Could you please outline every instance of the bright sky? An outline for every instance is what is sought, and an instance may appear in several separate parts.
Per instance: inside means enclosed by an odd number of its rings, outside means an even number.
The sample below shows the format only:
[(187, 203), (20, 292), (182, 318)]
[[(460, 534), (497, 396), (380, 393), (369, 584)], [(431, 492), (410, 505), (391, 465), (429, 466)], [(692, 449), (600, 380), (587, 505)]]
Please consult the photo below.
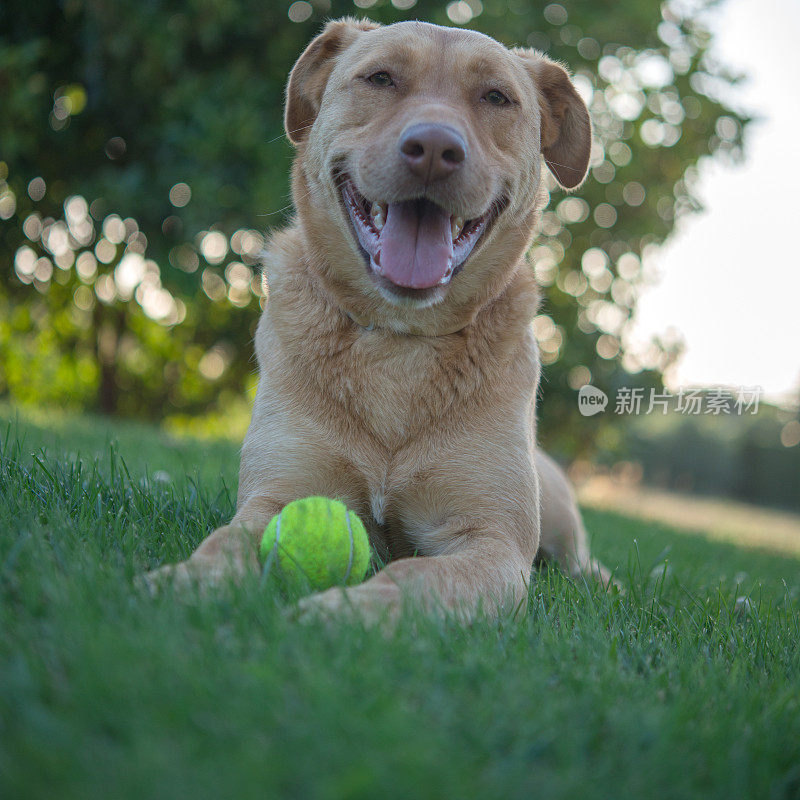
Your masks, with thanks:
[(692, 385), (761, 386), (769, 399), (788, 400), (800, 390), (800, 118), (800, 2), (793, 0), (727, 0), (711, 19), (717, 34), (717, 53), (723, 61), (748, 74), (751, 79), (740, 90), (741, 105), (762, 119), (751, 126), (745, 163), (737, 167), (712, 164), (702, 174), (700, 194), (707, 211), (688, 219), (656, 257), (644, 264), (654, 283), (642, 292), (631, 340), (640, 343), (672, 327), (685, 341), (686, 353), (667, 379), (671, 389)]

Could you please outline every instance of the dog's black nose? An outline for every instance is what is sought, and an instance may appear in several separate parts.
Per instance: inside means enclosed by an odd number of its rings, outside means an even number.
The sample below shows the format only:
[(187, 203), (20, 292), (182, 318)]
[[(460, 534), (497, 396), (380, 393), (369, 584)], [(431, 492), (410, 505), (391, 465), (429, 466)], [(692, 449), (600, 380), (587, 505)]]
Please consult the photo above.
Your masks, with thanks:
[(454, 128), (436, 123), (421, 123), (410, 126), (400, 137), (399, 148), (403, 158), (411, 172), (428, 182), (433, 182), (446, 178), (466, 160), (466, 144), (463, 138)]

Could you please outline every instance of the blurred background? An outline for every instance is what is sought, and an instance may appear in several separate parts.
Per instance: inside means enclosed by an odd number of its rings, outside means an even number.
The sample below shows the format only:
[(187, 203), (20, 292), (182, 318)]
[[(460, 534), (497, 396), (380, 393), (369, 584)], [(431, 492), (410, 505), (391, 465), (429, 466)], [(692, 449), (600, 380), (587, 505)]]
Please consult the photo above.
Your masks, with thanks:
[[(793, 232), (794, 151), (798, 117), (793, 49), (800, 27), (794, 0), (716, 3), (705, 0), (603, 0), (547, 3), (530, 0), (150, 0), (3, 0), (0, 13), (0, 400), (9, 408), (55, 408), (156, 421), (172, 432), (236, 439), (244, 435), (255, 379), (251, 340), (263, 300), (257, 262), (265, 236), (289, 217), (288, 174), (292, 152), (282, 133), (283, 88), (291, 65), (327, 18), (360, 13), (382, 22), (415, 19), (478, 29), (509, 45), (534, 46), (569, 66), (593, 116), (595, 135), (589, 180), (570, 196), (553, 186), (530, 259), (546, 298), (534, 325), (546, 361), (540, 402), (541, 438), (600, 502), (620, 489), (641, 484), (786, 508), (800, 509), (799, 275)], [(705, 398), (720, 388), (763, 387), (757, 413), (685, 414), (672, 405), (667, 413), (615, 414), (613, 399), (623, 387), (674, 393), (692, 386)], [(578, 389), (589, 382), (613, 398), (606, 412), (587, 417), (578, 413)]]

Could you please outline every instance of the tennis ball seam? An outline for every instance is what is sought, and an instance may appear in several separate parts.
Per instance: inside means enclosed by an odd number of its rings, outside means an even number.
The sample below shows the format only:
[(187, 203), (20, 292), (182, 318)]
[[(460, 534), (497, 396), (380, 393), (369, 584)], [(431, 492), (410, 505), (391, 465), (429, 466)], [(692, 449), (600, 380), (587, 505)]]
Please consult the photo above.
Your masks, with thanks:
[(346, 584), (349, 579), (353, 564), (354, 550), (354, 541), (352, 528), (350, 518), (349, 509), (345, 509), (345, 516), (350, 539), (350, 547), (348, 564), (343, 581)]
[[(283, 547), (283, 557), (286, 558), (294, 564), (296, 569), (309, 581), (312, 581), (312, 578), (305, 567), (292, 551)], [(284, 509), (280, 510), (276, 524), (276, 533), (275, 542), (273, 548), (276, 557), (280, 558), (278, 553), (280, 540), (281, 525)]]

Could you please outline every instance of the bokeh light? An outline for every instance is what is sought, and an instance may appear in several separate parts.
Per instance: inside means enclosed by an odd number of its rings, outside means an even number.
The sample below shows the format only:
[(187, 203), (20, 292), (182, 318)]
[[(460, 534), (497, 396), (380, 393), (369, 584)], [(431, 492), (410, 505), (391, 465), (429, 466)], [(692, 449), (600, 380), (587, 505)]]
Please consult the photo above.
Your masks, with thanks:
[(41, 177), (35, 177), (28, 183), (27, 190), (29, 197), (35, 202), (39, 202), (44, 198), (46, 191), (46, 181)]
[(597, 353), (602, 359), (610, 360), (616, 357), (620, 351), (620, 344), (617, 338), (608, 334), (603, 334), (598, 339), (596, 346)]
[(456, 0), (447, 5), (446, 9), (446, 13), (449, 19), (454, 23), (458, 25), (464, 25), (470, 22), (475, 15), (472, 6), (465, 0)]
[(780, 440), (782, 445), (788, 448), (800, 445), (800, 421), (792, 420), (785, 424), (780, 433)]
[(644, 187), (641, 183), (634, 181), (630, 181), (625, 184), (622, 192), (624, 201), (630, 206), (635, 207), (639, 206), (644, 202), (646, 194)]
[(617, 222), (617, 213), (615, 208), (611, 205), (607, 203), (602, 203), (595, 207), (593, 215), (597, 225), (602, 228), (610, 228)]
[(305, 0), (297, 0), (290, 5), (287, 13), (289, 18), (293, 22), (298, 23), (303, 22), (310, 18), (313, 12), (313, 6)]
[(172, 205), (177, 208), (181, 208), (186, 206), (190, 202), (192, 194), (190, 186), (186, 183), (182, 182), (178, 182), (171, 187), (169, 194), (169, 199)]
[(210, 231), (199, 235), (201, 253), (207, 262), (211, 264), (218, 264), (222, 262), (228, 251), (228, 243), (226, 238), (220, 231)]
[(546, 6), (543, 11), (543, 15), (546, 21), (552, 25), (560, 26), (565, 24), (568, 19), (568, 15), (564, 6), (560, 4), (554, 3)]
[(111, 160), (117, 160), (122, 158), (125, 154), (127, 150), (127, 145), (125, 141), (122, 137), (116, 136), (110, 138), (106, 143), (104, 150), (107, 157)]
[(575, 392), (583, 386), (590, 383), (592, 379), (592, 373), (585, 365), (577, 365), (568, 371), (568, 384)]

